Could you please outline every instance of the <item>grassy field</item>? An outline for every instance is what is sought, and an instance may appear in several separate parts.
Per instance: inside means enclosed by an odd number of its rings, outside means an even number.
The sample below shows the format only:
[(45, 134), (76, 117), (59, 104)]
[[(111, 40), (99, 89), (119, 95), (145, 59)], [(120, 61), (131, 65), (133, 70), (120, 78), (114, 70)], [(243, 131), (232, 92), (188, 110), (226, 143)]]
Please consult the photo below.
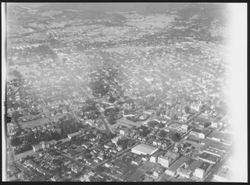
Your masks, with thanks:
[(15, 160), (18, 160), (25, 157), (29, 155), (33, 155), (35, 152), (32, 150), (27, 151), (16, 155), (15, 156)]
[[(34, 120), (23, 122), (22, 122), (19, 124), (23, 127), (21, 128), (32, 128), (36, 126), (48, 124), (46, 123), (49, 123), (49, 118), (39, 118), (41, 119)], [(55, 120), (59, 119), (59, 118), (64, 116), (64, 114), (59, 114), (61, 115), (56, 115), (53, 117), (51, 117), (51, 121), (52, 120), (56, 119)]]
[(47, 118), (41, 118), (39, 119), (25, 122), (21, 122), (20, 124), (22, 127), (23, 128), (32, 128), (36, 126), (47, 124), (49, 121), (49, 119)]

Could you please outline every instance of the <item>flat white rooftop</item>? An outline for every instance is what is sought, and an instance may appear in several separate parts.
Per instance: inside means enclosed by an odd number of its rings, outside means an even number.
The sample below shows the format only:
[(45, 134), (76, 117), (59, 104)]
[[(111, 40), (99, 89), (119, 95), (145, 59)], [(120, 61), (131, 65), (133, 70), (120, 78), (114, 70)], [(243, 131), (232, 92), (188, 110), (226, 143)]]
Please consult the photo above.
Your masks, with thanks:
[(153, 147), (149, 145), (144, 144), (140, 144), (131, 149), (131, 152), (135, 153), (141, 155), (139, 154), (148, 155), (146, 154), (150, 155), (154, 154), (158, 149), (158, 148)]

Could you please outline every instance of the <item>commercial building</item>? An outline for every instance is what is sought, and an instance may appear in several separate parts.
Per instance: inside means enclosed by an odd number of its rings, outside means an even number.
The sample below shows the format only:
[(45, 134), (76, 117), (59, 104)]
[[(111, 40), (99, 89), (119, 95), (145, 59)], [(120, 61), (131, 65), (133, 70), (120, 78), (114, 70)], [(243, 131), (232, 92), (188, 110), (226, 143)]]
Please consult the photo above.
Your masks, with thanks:
[(192, 171), (192, 173), (194, 173), (196, 169), (200, 167), (201, 166), (203, 162), (199, 160), (193, 160), (189, 167)]
[(140, 165), (142, 161), (142, 158), (139, 156), (138, 156), (132, 160), (131, 163), (132, 164), (136, 165)]
[(142, 112), (147, 115), (151, 115), (154, 114), (155, 111), (153, 110), (149, 110)]
[(211, 163), (212, 164), (216, 164), (221, 158), (215, 155), (209, 154), (211, 153), (204, 152), (203, 153), (199, 155), (199, 159), (205, 162)]
[(214, 128), (218, 128), (222, 125), (221, 124), (220, 122), (216, 122), (212, 121), (211, 123), (211, 127)]
[(185, 178), (190, 178), (192, 173), (192, 171), (189, 166), (189, 165), (185, 163), (177, 169), (177, 175), (178, 175)]
[(159, 154), (155, 153), (150, 157), (150, 162), (155, 163), (157, 163), (158, 162), (158, 158)]
[(204, 141), (192, 135), (190, 137), (189, 135), (186, 139), (186, 142), (196, 146), (203, 145), (203, 142), (201, 141)]
[(181, 124), (181, 129), (185, 132), (187, 132), (189, 128), (188, 125), (184, 124), (182, 126)]
[(216, 149), (221, 151), (224, 152), (224, 153), (229, 151), (230, 150), (230, 146), (222, 143), (221, 142), (217, 142), (217, 141), (206, 138), (206, 140), (205, 138), (202, 142), (204, 143), (204, 148), (206, 148), (210, 146), (211, 147), (216, 148)]
[(162, 166), (167, 168), (179, 157), (179, 153), (176, 153), (168, 151), (164, 156), (159, 156), (158, 159), (158, 163), (162, 165)]
[(188, 129), (188, 125), (175, 123), (171, 123), (173, 124), (169, 125), (168, 129), (169, 127), (169, 129), (179, 133), (186, 133)]
[(40, 144), (36, 145), (32, 145), (33, 151), (36, 152), (40, 150), (41, 148)]
[(168, 168), (170, 165), (171, 160), (172, 162), (171, 158), (163, 156), (162, 156), (158, 158), (158, 163), (162, 165), (164, 167)]
[(199, 128), (204, 129), (210, 126), (211, 124), (212, 123), (208, 120), (204, 118), (201, 118), (201, 117), (197, 120), (196, 121), (194, 124), (198, 126)]
[(189, 135), (192, 136), (194, 136), (201, 139), (205, 139), (205, 134), (203, 133), (199, 130), (192, 130)]
[(49, 146), (49, 144), (47, 142), (43, 141), (40, 143), (42, 149), (48, 148)]
[(205, 139), (206, 136), (210, 134), (211, 130), (209, 129), (196, 129), (196, 128), (192, 130), (189, 135), (192, 136), (193, 136), (197, 137), (201, 139)]
[(167, 175), (174, 177), (177, 175), (177, 169), (185, 163), (189, 164), (191, 160), (191, 159), (188, 158), (184, 156), (181, 157), (170, 166), (165, 172)]
[(193, 176), (199, 179), (204, 179), (205, 176), (210, 169), (211, 169), (212, 165), (210, 163), (204, 162), (197, 168), (196, 168), (193, 174)]
[(36, 152), (40, 150), (41, 149), (49, 148), (49, 147), (54, 145), (58, 142), (54, 140), (50, 140), (52, 141), (46, 141), (48, 142), (43, 141), (36, 145), (32, 145), (32, 148), (34, 152)]
[(142, 123), (136, 122), (131, 121), (125, 118), (122, 118), (116, 121), (118, 122), (114, 125), (118, 126), (119, 125), (124, 126), (128, 128), (131, 128), (135, 126), (138, 127), (142, 125)]
[(119, 131), (120, 135), (123, 135), (124, 136), (128, 134), (129, 133), (129, 129), (125, 127), (123, 128)]
[(165, 168), (163, 168), (163, 167), (159, 165), (155, 165), (153, 169), (153, 172), (152, 177), (156, 179), (157, 178), (164, 172)]
[(159, 149), (145, 144), (140, 144), (131, 149), (131, 152), (139, 155), (152, 155)]
[(210, 133), (207, 137), (207, 138), (215, 141), (220, 142), (224, 144), (229, 145), (231, 144), (230, 134), (220, 132), (216, 131), (214, 131)]
[(224, 154), (224, 152), (220, 150), (218, 150), (218, 149), (211, 146), (209, 146), (205, 148), (204, 147), (203, 152), (204, 152), (217, 156), (221, 158)]
[(120, 135), (116, 137), (115, 137), (112, 139), (111, 140), (112, 143), (117, 144), (118, 140), (122, 137)]

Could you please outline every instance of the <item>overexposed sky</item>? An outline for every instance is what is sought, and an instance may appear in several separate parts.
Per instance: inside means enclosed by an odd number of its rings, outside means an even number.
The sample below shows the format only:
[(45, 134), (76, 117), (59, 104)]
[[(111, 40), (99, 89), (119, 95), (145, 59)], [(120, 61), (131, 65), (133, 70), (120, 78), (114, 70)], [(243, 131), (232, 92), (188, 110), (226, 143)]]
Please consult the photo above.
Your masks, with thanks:
[(233, 158), (232, 162), (233, 172), (233, 181), (247, 182), (248, 175), (247, 174), (247, 166), (248, 162), (247, 151), (247, 100), (247, 3), (231, 3), (229, 7), (230, 9), (230, 19), (229, 30), (230, 38), (228, 42), (230, 50), (226, 60), (227, 60), (229, 64), (228, 74), (229, 87), (227, 91), (228, 101), (230, 114), (229, 112), (230, 121), (233, 127), (234, 141)]

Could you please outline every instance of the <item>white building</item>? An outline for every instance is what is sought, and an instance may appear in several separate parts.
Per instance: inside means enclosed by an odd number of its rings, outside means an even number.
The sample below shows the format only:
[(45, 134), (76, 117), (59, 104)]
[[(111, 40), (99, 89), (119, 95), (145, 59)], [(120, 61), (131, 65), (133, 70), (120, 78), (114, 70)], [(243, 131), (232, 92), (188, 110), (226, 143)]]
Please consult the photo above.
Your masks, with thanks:
[(131, 152), (139, 155), (151, 155), (155, 153), (155, 152), (159, 149), (145, 144), (140, 144), (131, 149)]
[(196, 178), (203, 179), (204, 178), (205, 172), (203, 169), (197, 168), (196, 168), (193, 174), (193, 176), (198, 177)]
[(150, 158), (150, 162), (155, 163), (157, 163), (158, 159), (159, 158), (155, 155), (152, 155)]
[(192, 132), (191, 130), (190, 135), (192, 135), (201, 139), (205, 139), (205, 134), (201, 132), (193, 131)]
[(33, 145), (32, 147), (34, 152), (36, 152), (40, 150), (41, 148), (42, 147), (38, 144), (39, 145)]
[(177, 175), (178, 175), (185, 178), (190, 178), (191, 176), (192, 171), (191, 170), (188, 166), (184, 166), (186, 167), (181, 167), (177, 169)]
[(170, 160), (172, 160), (168, 157), (166, 157), (162, 156), (158, 158), (158, 163), (162, 165), (164, 167), (168, 168), (170, 165)]
[(210, 169), (211, 169), (212, 165), (206, 162), (204, 162), (197, 168), (196, 168), (193, 174), (193, 176), (202, 180)]

